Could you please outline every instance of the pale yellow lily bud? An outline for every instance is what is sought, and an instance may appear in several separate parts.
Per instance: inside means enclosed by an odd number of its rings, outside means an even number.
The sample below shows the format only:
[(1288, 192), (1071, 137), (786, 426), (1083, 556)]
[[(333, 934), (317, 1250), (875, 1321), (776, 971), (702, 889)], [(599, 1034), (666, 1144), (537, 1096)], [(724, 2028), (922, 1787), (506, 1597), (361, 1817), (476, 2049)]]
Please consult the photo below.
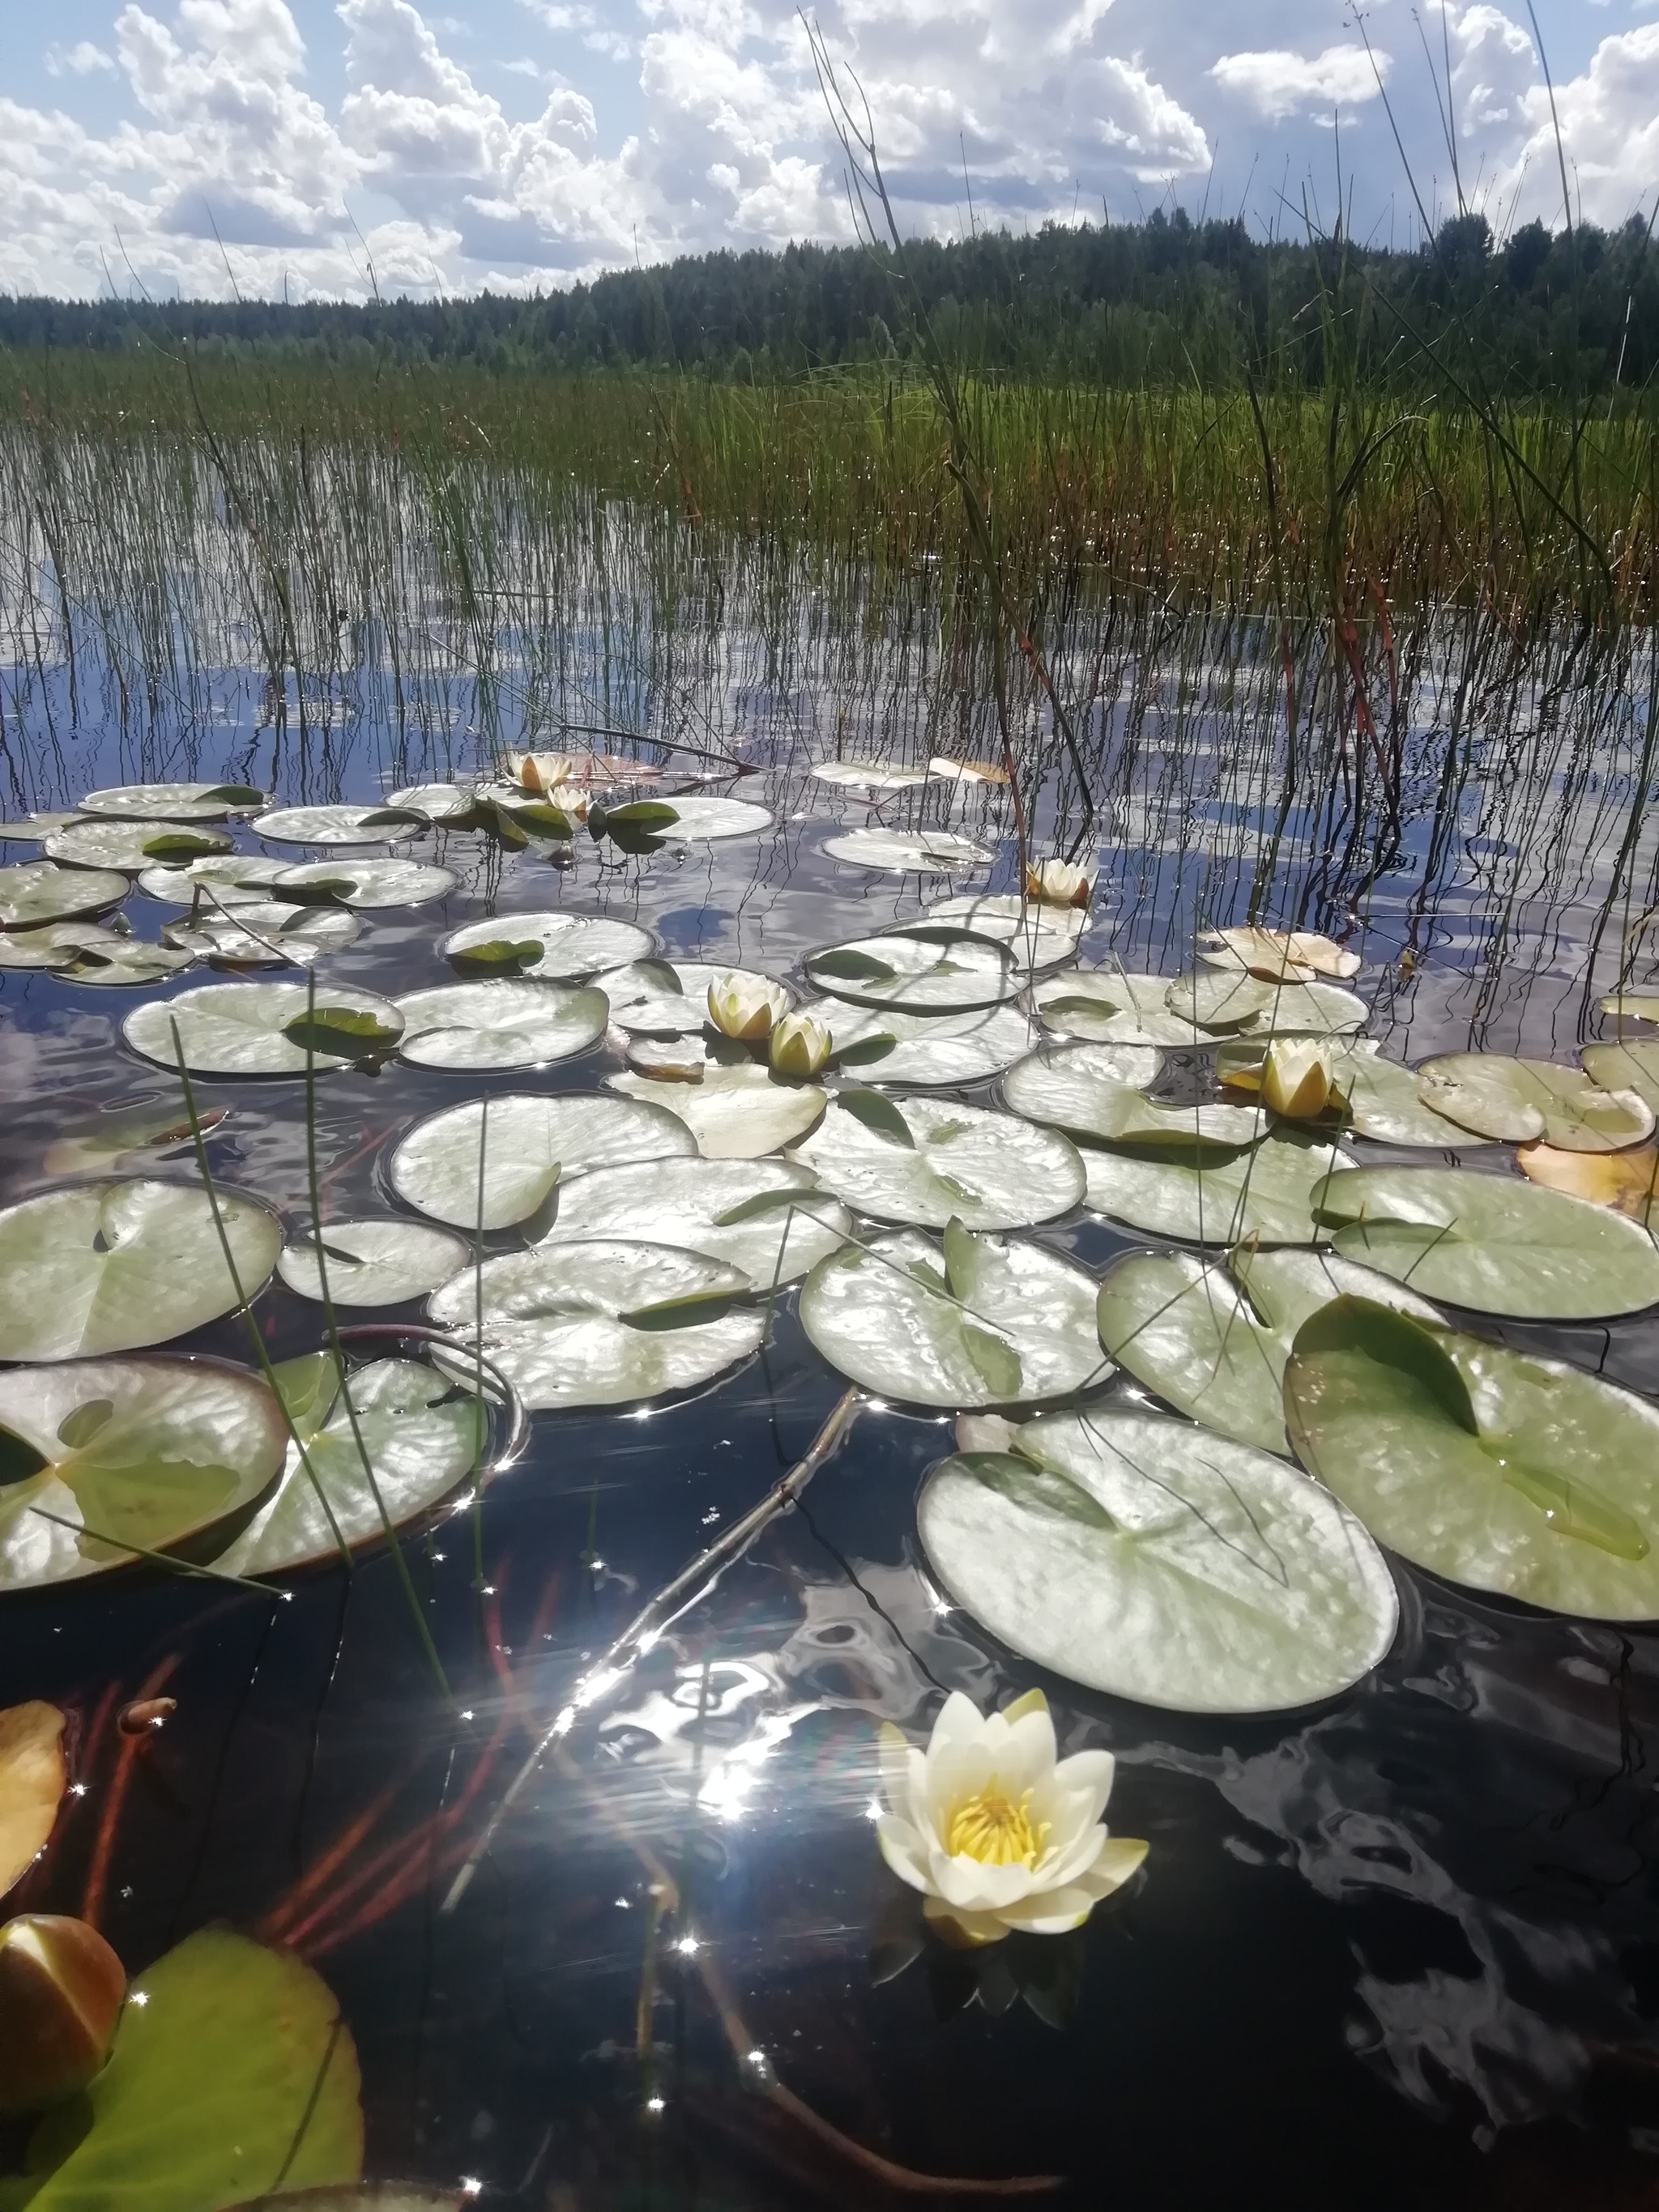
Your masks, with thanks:
[(723, 1035), (740, 1042), (756, 1042), (768, 1037), (776, 1022), (788, 1011), (788, 999), (781, 988), (762, 978), (727, 973), (710, 985), (708, 994), (708, 1018), (714, 1028)]
[(777, 1022), (770, 1036), (769, 1062), (774, 1073), (793, 1079), (814, 1076), (825, 1066), (832, 1048), (832, 1034), (816, 1020), (805, 1014), (788, 1013)]
[(1060, 860), (1049, 860), (1025, 870), (1026, 896), (1042, 904), (1064, 908), (1087, 908), (1092, 893), (1094, 879), (1088, 871)]
[(1272, 1111), (1290, 1119), (1312, 1119), (1340, 1102), (1331, 1053), (1320, 1042), (1275, 1040), (1268, 1043), (1261, 1075), (1261, 1097)]

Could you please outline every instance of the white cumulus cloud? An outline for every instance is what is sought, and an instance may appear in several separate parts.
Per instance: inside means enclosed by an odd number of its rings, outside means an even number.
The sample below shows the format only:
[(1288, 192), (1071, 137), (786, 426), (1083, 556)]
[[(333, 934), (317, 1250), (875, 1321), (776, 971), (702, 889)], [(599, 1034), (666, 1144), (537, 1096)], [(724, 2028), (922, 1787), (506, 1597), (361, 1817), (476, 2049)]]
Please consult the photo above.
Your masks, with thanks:
[(1377, 96), (1379, 72), (1386, 81), (1391, 57), (1378, 53), (1376, 64), (1362, 46), (1334, 44), (1310, 58), (1286, 51), (1239, 52), (1222, 56), (1208, 72), (1224, 89), (1245, 99), (1263, 118), (1275, 122), (1309, 107), (1332, 108), (1356, 106)]

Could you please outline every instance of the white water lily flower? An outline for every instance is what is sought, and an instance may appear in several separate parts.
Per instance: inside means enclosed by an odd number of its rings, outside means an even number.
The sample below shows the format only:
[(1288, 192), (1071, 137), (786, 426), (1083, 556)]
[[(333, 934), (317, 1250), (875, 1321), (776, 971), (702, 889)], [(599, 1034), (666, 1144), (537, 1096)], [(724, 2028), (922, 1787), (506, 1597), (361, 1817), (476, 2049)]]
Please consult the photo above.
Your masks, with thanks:
[(888, 1865), (904, 1882), (924, 1893), (926, 1915), (967, 1943), (988, 1944), (1013, 1931), (1058, 1935), (1082, 1925), (1097, 1903), (1127, 1881), (1146, 1857), (1146, 1842), (1109, 1836), (1100, 1817), (1112, 1786), (1115, 1761), (1109, 1751), (1085, 1751), (1059, 1760), (1054, 1726), (1043, 1692), (1033, 1689), (1000, 1713), (983, 1717), (965, 1694), (952, 1692), (937, 1718), (926, 1752), (913, 1747), (898, 1729), (884, 1724), (880, 1740), (883, 1785), (890, 1809), (878, 1822), (878, 1844)]
[(1064, 908), (1087, 908), (1093, 890), (1093, 877), (1086, 869), (1054, 859), (1026, 868), (1025, 878), (1026, 895), (1039, 903)]
[(1341, 1103), (1331, 1050), (1319, 1042), (1274, 1040), (1268, 1044), (1261, 1073), (1260, 1093), (1264, 1103), (1273, 1112), (1291, 1119), (1310, 1119)]
[(714, 1028), (726, 1036), (745, 1042), (767, 1038), (775, 1023), (788, 1011), (789, 999), (781, 988), (762, 978), (727, 973), (717, 977), (708, 989), (708, 1018)]
[(798, 1013), (785, 1014), (772, 1030), (769, 1051), (770, 1066), (775, 1073), (787, 1077), (804, 1078), (817, 1074), (828, 1062), (833, 1042), (830, 1031), (810, 1016)]
[(508, 754), (506, 764), (507, 777), (529, 792), (541, 795), (556, 795), (559, 787), (573, 779), (578, 768), (575, 760), (568, 754), (530, 752)]

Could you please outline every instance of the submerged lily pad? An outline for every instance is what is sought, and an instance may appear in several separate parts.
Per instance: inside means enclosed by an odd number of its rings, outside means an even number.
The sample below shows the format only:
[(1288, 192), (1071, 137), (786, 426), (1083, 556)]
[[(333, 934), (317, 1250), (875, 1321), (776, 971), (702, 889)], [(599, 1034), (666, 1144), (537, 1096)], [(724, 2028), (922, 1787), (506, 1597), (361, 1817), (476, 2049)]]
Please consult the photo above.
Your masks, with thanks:
[(698, 1080), (655, 1079), (637, 1072), (608, 1077), (607, 1088), (661, 1105), (683, 1118), (696, 1138), (700, 1153), (711, 1159), (748, 1160), (758, 1158), (806, 1135), (823, 1115), (827, 1095), (817, 1084), (777, 1080), (764, 1066), (748, 1061), (729, 1066), (707, 1066)]
[[(46, 1173), (54, 1176), (103, 1174), (137, 1154), (161, 1159), (173, 1154), (194, 1157), (193, 1133), (180, 1097), (176, 1092), (167, 1098), (100, 1112), (65, 1127), (49, 1147), (42, 1163)], [(225, 1109), (198, 1110), (198, 1122), (206, 1134), (226, 1118)]]
[(1654, 1111), (1659, 1114), (1659, 1039), (1585, 1046), (1580, 1054), (1587, 1073), (1596, 1085), (1607, 1091), (1633, 1091)]
[(803, 1166), (771, 1159), (742, 1162), (690, 1158), (593, 1169), (562, 1182), (546, 1242), (612, 1238), (675, 1246), (741, 1269), (760, 1289), (793, 1281), (845, 1242), (851, 1224), (845, 1208)]
[(79, 803), (84, 813), (148, 821), (217, 821), (232, 815), (256, 812), (269, 803), (268, 793), (241, 784), (164, 781), (108, 787), (88, 793)]
[(1010, 949), (994, 940), (975, 938), (951, 926), (916, 925), (912, 928), (842, 944), (808, 955), (804, 966), (815, 988), (833, 997), (861, 1005), (919, 1012), (957, 1012), (994, 1006), (1014, 996), (1021, 981)]
[(884, 829), (865, 829), (826, 838), (823, 849), (830, 857), (866, 868), (895, 872), (943, 872), (988, 865), (996, 857), (993, 850), (958, 834), (944, 830), (904, 832)]
[(709, 1021), (708, 990), (732, 976), (742, 988), (781, 992), (786, 1001), (793, 1006), (794, 994), (757, 971), (710, 964), (649, 959), (600, 975), (597, 983), (609, 1001), (611, 1020), (618, 1027), (632, 1033), (666, 1036), (689, 1035), (700, 1030)]
[(433, 1218), (470, 1231), (479, 1225), (482, 1162), (482, 1226), (499, 1230), (528, 1221), (548, 1205), (563, 1175), (629, 1161), (664, 1159), (695, 1152), (695, 1139), (681, 1119), (651, 1103), (589, 1095), (558, 1097), (508, 1094), (459, 1103), (416, 1122), (396, 1147), (388, 1169), (392, 1187), (406, 1202)]
[(1419, 1091), (1426, 1104), (1459, 1126), (1491, 1140), (1518, 1143), (1539, 1139), (1559, 1149), (1592, 1152), (1617, 1151), (1648, 1138), (1655, 1128), (1654, 1111), (1636, 1091), (1604, 1091), (1583, 1070), (1542, 1061), (1466, 1052), (1445, 1055), (1425, 1062), (1419, 1072)]
[(948, 1593), (996, 1638), (1022, 1655), (1089, 1687), (1168, 1710), (1203, 1714), (1287, 1711), (1340, 1694), (1382, 1662), (1397, 1632), (1398, 1599), (1386, 1564), (1359, 1521), (1318, 1484), (1274, 1456), (1165, 1418), (1115, 1410), (1044, 1418), (1018, 1431), (1016, 1451), (956, 1455), (933, 1470), (918, 1504), (918, 1528), (929, 1561)]
[(924, 1087), (957, 1086), (980, 1082), (999, 1073), (1030, 1050), (1037, 1030), (1031, 1018), (1010, 1003), (957, 1013), (911, 1013), (896, 1008), (860, 1008), (826, 998), (806, 1004), (800, 1009), (830, 1033), (842, 1073), (851, 1078), (856, 1073), (883, 1083)]
[(289, 2191), (356, 2181), (362, 2172), (363, 2137), (358, 2063), (351, 2035), (326, 1984), (291, 1951), (268, 1949), (219, 1926), (191, 1936), (136, 1978), (121, 2016), (110, 2059), (78, 2102), (46, 2116), (36, 2129), (28, 2155), (33, 2170), (51, 2169), (27, 2201), (33, 2212), (83, 2212), (116, 2203), (169, 2212), (215, 2212), (278, 2187)]
[(160, 1357), (143, 1359), (93, 1359), (0, 1373), (0, 1448), (7, 1479), (0, 1491), (0, 1588), (19, 1589), (79, 1578), (134, 1564), (133, 1546), (165, 1553), (254, 1504), (282, 1468), (287, 1435), (279, 1404), (260, 1376), (222, 1363)]
[(1162, 1054), (1150, 1048), (1080, 1043), (1042, 1048), (1010, 1069), (1001, 1088), (1005, 1103), (1016, 1113), (1080, 1137), (1123, 1146), (1152, 1146), (1185, 1151), (1235, 1150), (1255, 1144), (1266, 1132), (1265, 1118), (1253, 1107), (1224, 1103), (1173, 1105), (1152, 1103), (1143, 1094), (1163, 1070)]
[(1362, 1299), (1345, 1298), (1316, 1314), (1299, 1332), (1284, 1383), (1287, 1420), (1299, 1456), (1361, 1516), (1374, 1535), (1418, 1565), (1461, 1583), (1570, 1614), (1616, 1620), (1659, 1617), (1659, 1407), (1576, 1368), (1448, 1330), (1430, 1329)]
[(25, 931), (52, 923), (97, 915), (119, 905), (131, 888), (125, 875), (112, 872), (59, 867), (42, 860), (0, 867), (0, 930)]
[[(209, 1194), (195, 1185), (140, 1179), (64, 1188), (27, 1198), (0, 1212), (0, 1360), (44, 1361), (103, 1354), (155, 1344), (191, 1330), (234, 1309), (239, 1300), (221, 1247)], [(246, 1295), (251, 1299), (272, 1271), (282, 1241), (278, 1224), (267, 1208), (234, 1193), (219, 1192), (218, 1212)]]
[(974, 1230), (1002, 1230), (1054, 1218), (1080, 1202), (1085, 1191), (1085, 1170), (1075, 1147), (1064, 1137), (1007, 1115), (931, 1098), (890, 1101), (879, 1093), (844, 1091), (837, 1094), (815, 1133), (797, 1147), (796, 1156), (814, 1170), (823, 1184), (859, 1211), (878, 1218), (941, 1228), (955, 1216)]
[(930, 924), (948, 924), (1007, 944), (1022, 974), (1048, 969), (1074, 958), (1089, 916), (1083, 909), (1048, 907), (1015, 894), (953, 896), (929, 905), (922, 919)]
[[(482, 1270), (483, 1346), (532, 1409), (628, 1403), (701, 1387), (759, 1348), (764, 1321), (759, 1309), (732, 1307), (751, 1289), (747, 1273), (696, 1253), (656, 1244), (605, 1239), (561, 1241), (485, 1262)], [(428, 1306), (434, 1322), (456, 1330), (459, 1346), (475, 1342), (480, 1285), (469, 1270), (434, 1296)]]
[[(344, 1393), (331, 1353), (287, 1362), (275, 1371), (312, 1472), (307, 1475), (296, 1443), (289, 1442), (281, 1487), (215, 1564), (221, 1571), (260, 1578), (338, 1559), (338, 1547), (316, 1491), (319, 1484), (349, 1548), (380, 1540), (384, 1533), (381, 1508), (395, 1528), (430, 1510), (473, 1471), (487, 1439), (488, 1417), (477, 1398), (424, 1362), (399, 1358), (378, 1360), (349, 1376)], [(363, 1469), (364, 1449), (374, 1477), (372, 1486)]]
[(437, 951), (463, 974), (521, 975), (547, 981), (579, 981), (651, 957), (656, 944), (650, 932), (636, 924), (595, 915), (556, 911), (509, 912), (459, 928), (441, 940)]
[[(186, 1068), (192, 1073), (229, 1076), (303, 1076), (308, 1061), (305, 1045), (289, 1032), (307, 1019), (313, 999), (310, 986), (302, 983), (234, 982), (201, 986), (167, 1001), (143, 1005), (125, 1018), (122, 1034), (135, 1051), (170, 1068), (179, 1065), (172, 1031), (175, 1022)], [(325, 1035), (331, 1013), (344, 1017), (342, 1026), (362, 1020), (384, 1034), (386, 1048), (396, 1045), (403, 1019), (393, 1003), (374, 994), (331, 983), (314, 992), (314, 1015)], [(360, 1055), (344, 1051), (330, 1052), (319, 1040), (313, 1056), (318, 1072), (339, 1068)]]
[(456, 884), (453, 872), (438, 865), (398, 859), (368, 859), (355, 857), (286, 866), (271, 880), (271, 896), (295, 902), (337, 904), (356, 911), (372, 911), (426, 905), (447, 896)]
[(319, 1259), (315, 1235), (308, 1229), (286, 1244), (276, 1265), (283, 1281), (302, 1297), (321, 1300), (325, 1267), (329, 1299), (338, 1306), (372, 1307), (397, 1304), (428, 1295), (466, 1263), (469, 1250), (462, 1239), (422, 1223), (388, 1217), (325, 1223), (322, 1232), (323, 1252)]
[(403, 842), (424, 834), (428, 825), (412, 811), (380, 805), (319, 805), (274, 809), (258, 817), (252, 825), (258, 835), (269, 842), (302, 845), (368, 845)]
[(969, 1234), (955, 1223), (948, 1226), (944, 1245), (911, 1231), (842, 1249), (817, 1264), (800, 1292), (800, 1321), (813, 1345), (840, 1373), (885, 1397), (908, 1403), (958, 1408), (1035, 1403), (1068, 1396), (1106, 1380), (1115, 1370), (1100, 1347), (1094, 1319), (1094, 1282), (1085, 1271), (1042, 1246), (1011, 1238)]
[(138, 888), (144, 895), (166, 903), (185, 906), (198, 905), (204, 915), (216, 914), (221, 907), (270, 901), (274, 880), (283, 872), (285, 863), (271, 856), (230, 853), (208, 855), (179, 866), (158, 865), (145, 868), (138, 878)]
[(1121, 1364), (1170, 1405), (1221, 1434), (1280, 1455), (1287, 1452), (1281, 1382), (1296, 1330), (1317, 1307), (1344, 1293), (1363, 1295), (1433, 1322), (1440, 1318), (1435, 1307), (1373, 1271), (1331, 1254), (1295, 1248), (1255, 1250), (1245, 1246), (1234, 1258), (1234, 1272), (1184, 1252), (1133, 1253), (1112, 1266), (1100, 1288), (1097, 1316), (1103, 1345)]
[(1250, 1237), (1265, 1244), (1310, 1244), (1323, 1239), (1314, 1221), (1313, 1198), (1343, 1156), (1322, 1139), (1279, 1126), (1253, 1147), (1236, 1154), (1200, 1158), (1157, 1154), (1152, 1148), (1111, 1151), (1091, 1146), (1083, 1149), (1089, 1207), (1148, 1233), (1194, 1244), (1231, 1244)]
[(1322, 1231), (1343, 1255), (1364, 1262), (1437, 1301), (1510, 1318), (1589, 1321), (1638, 1311), (1659, 1302), (1659, 1247), (1638, 1224), (1595, 1205), (1515, 1178), (1457, 1169), (1366, 1168), (1334, 1174), (1315, 1196)]
[(1044, 1028), (1054, 1035), (1089, 1042), (1149, 1047), (1192, 1048), (1212, 1041), (1191, 1020), (1172, 1014), (1168, 1005), (1169, 977), (1128, 972), (1114, 966), (1088, 969), (1076, 969), (1037, 984), (1033, 1002)]
[(404, 1024), (399, 1051), (403, 1060), (421, 1066), (467, 1071), (529, 1068), (569, 1058), (587, 1049), (605, 1034), (608, 1015), (605, 994), (593, 988), (568, 989), (543, 981), (511, 978), (447, 985), (407, 994), (396, 1002)]
[(210, 910), (191, 920), (163, 923), (163, 937), (169, 945), (206, 960), (214, 967), (234, 969), (312, 965), (320, 958), (349, 948), (362, 929), (356, 916), (342, 909), (299, 907), (270, 902), (240, 900), (227, 915)]
[(67, 866), (94, 871), (121, 871), (133, 876), (155, 866), (182, 866), (193, 860), (231, 850), (231, 836), (211, 826), (112, 819), (80, 822), (51, 836), (43, 843), (47, 858)]

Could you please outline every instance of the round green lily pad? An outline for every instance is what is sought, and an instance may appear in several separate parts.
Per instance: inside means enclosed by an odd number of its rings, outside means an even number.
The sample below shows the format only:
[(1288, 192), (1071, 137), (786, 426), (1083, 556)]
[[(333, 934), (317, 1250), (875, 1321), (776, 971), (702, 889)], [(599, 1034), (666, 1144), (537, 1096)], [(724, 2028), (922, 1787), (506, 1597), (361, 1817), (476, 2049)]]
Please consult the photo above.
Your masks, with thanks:
[(425, 834), (428, 825), (420, 820), (406, 818), (408, 811), (381, 805), (319, 805), (273, 809), (257, 817), (252, 825), (258, 835), (269, 842), (301, 845), (370, 845), (401, 842)]
[(607, 1078), (607, 1088), (628, 1096), (653, 1102), (678, 1115), (690, 1127), (703, 1156), (712, 1159), (753, 1160), (803, 1138), (815, 1127), (824, 1111), (827, 1095), (819, 1085), (775, 1079), (765, 1065), (742, 1060), (732, 1066), (708, 1065), (698, 1080), (657, 1079), (635, 1071)]
[(62, 867), (43, 860), (0, 868), (0, 929), (24, 931), (52, 923), (98, 915), (120, 904), (131, 888), (125, 875), (108, 871)]
[(45, 839), (43, 849), (49, 859), (66, 866), (100, 872), (120, 871), (133, 876), (155, 866), (182, 866), (193, 860), (230, 850), (233, 840), (224, 831), (204, 824), (111, 818), (77, 822)]
[(922, 919), (931, 924), (946, 924), (1007, 944), (1022, 974), (1048, 969), (1073, 959), (1089, 919), (1085, 909), (1054, 908), (1012, 894), (953, 896), (930, 904)]
[(550, 1203), (563, 1176), (628, 1161), (663, 1159), (695, 1152), (695, 1140), (684, 1121), (659, 1107), (641, 1102), (593, 1095), (550, 1096), (507, 1094), (460, 1103), (416, 1122), (399, 1142), (390, 1160), (389, 1178), (397, 1195), (428, 1217), (471, 1231), (479, 1224), (489, 1231), (532, 1221)]
[(1071, 1210), (1085, 1195), (1085, 1169), (1076, 1149), (1065, 1136), (1011, 1115), (933, 1098), (889, 1099), (882, 1093), (851, 1089), (837, 1093), (814, 1133), (796, 1147), (795, 1157), (813, 1169), (823, 1184), (858, 1211), (879, 1219), (940, 1227), (955, 1216), (974, 1230), (1001, 1230), (1052, 1219)]
[(831, 996), (861, 1005), (918, 1012), (957, 1012), (994, 1006), (1014, 996), (1022, 981), (1009, 947), (993, 940), (974, 937), (951, 926), (918, 924), (911, 928), (828, 947), (806, 956), (805, 969), (814, 988)]
[(210, 908), (191, 920), (174, 920), (162, 924), (164, 942), (208, 961), (215, 968), (239, 969), (312, 965), (322, 957), (343, 951), (355, 941), (363, 927), (356, 915), (342, 908), (297, 907), (272, 901), (238, 900), (227, 913)]
[(568, 1059), (587, 1049), (604, 1035), (609, 1014), (605, 994), (594, 988), (568, 988), (538, 980), (504, 978), (441, 986), (407, 994), (396, 1002), (404, 1023), (400, 1056), (411, 1064), (463, 1072), (531, 1068)]
[(953, 831), (921, 830), (908, 832), (877, 828), (851, 831), (825, 839), (823, 850), (831, 858), (872, 870), (942, 873), (988, 865), (996, 857), (991, 849)]
[[(402, 1018), (394, 1004), (373, 994), (331, 983), (315, 988), (299, 982), (234, 982), (201, 986), (167, 1000), (141, 1006), (125, 1018), (122, 1033), (135, 1052), (171, 1068), (178, 1066), (174, 1024), (189, 1072), (214, 1076), (304, 1076), (307, 1063), (307, 1048), (295, 1025), (313, 1024), (313, 1063), (319, 1072), (341, 1067), (374, 1050), (394, 1048), (402, 1030)], [(331, 1051), (325, 1040), (337, 1028), (343, 1048)], [(359, 1030), (363, 1051), (348, 1048)]]
[(1659, 1039), (1585, 1046), (1581, 1055), (1586, 1071), (1595, 1084), (1608, 1091), (1633, 1091), (1654, 1111), (1659, 1114)]
[(683, 1248), (742, 1270), (760, 1290), (793, 1280), (845, 1242), (850, 1225), (846, 1209), (803, 1166), (779, 1160), (730, 1161), (700, 1158), (679, 1158), (630, 1164), (594, 1167), (561, 1183), (546, 1242), (607, 1237)]
[(1127, 971), (1115, 967), (1071, 969), (1038, 982), (1033, 1001), (1042, 1026), (1053, 1035), (1089, 1042), (1153, 1048), (1164, 1047), (1191, 1048), (1213, 1041), (1191, 1021), (1171, 1013), (1168, 1001), (1170, 978)]
[(1435, 1111), (1473, 1133), (1496, 1141), (1516, 1143), (1540, 1139), (1559, 1149), (1595, 1152), (1621, 1150), (1652, 1134), (1655, 1113), (1637, 1091), (1606, 1092), (1582, 1069), (1498, 1054), (1465, 1053), (1444, 1055), (1425, 1061), (1418, 1073), (1420, 1095)]
[(1266, 1132), (1266, 1121), (1257, 1108), (1225, 1103), (1175, 1106), (1152, 1103), (1144, 1091), (1163, 1070), (1163, 1055), (1153, 1048), (1123, 1045), (1079, 1043), (1042, 1047), (1011, 1069), (1002, 1083), (1003, 1100), (1014, 1112), (1077, 1137), (1124, 1146), (1150, 1146), (1199, 1152), (1237, 1149), (1255, 1144)]
[(1312, 1200), (1344, 1156), (1331, 1144), (1280, 1125), (1253, 1147), (1234, 1154), (1181, 1156), (1146, 1147), (1110, 1149), (1092, 1146), (1083, 1147), (1089, 1207), (1146, 1233), (1199, 1244), (1231, 1244), (1251, 1237), (1266, 1244), (1310, 1244), (1325, 1239), (1315, 1223)]
[(653, 956), (656, 942), (649, 931), (637, 924), (597, 915), (553, 910), (504, 913), (458, 929), (441, 939), (436, 950), (461, 973), (519, 975), (556, 981), (583, 981)]
[(399, 859), (367, 858), (353, 854), (327, 861), (301, 864), (282, 868), (270, 883), (272, 897), (309, 902), (325, 899), (356, 911), (370, 911), (425, 905), (447, 896), (456, 883), (453, 872), (438, 865)]
[(138, 877), (138, 889), (146, 896), (166, 903), (188, 907), (194, 903), (204, 915), (216, 915), (223, 906), (268, 902), (273, 896), (270, 887), (286, 864), (273, 856), (228, 853), (209, 855), (179, 865), (157, 865), (146, 867)]
[(325, 1269), (328, 1297), (338, 1306), (370, 1307), (397, 1304), (428, 1295), (467, 1264), (470, 1252), (462, 1239), (426, 1224), (388, 1217), (325, 1223), (321, 1232), (322, 1253), (319, 1255), (317, 1237), (309, 1227), (289, 1240), (276, 1263), (282, 1280), (301, 1296), (318, 1300), (323, 1298)]
[(914, 1013), (894, 1008), (863, 1008), (829, 998), (809, 1002), (799, 1009), (830, 1033), (840, 1072), (849, 1080), (865, 1079), (919, 1087), (958, 1086), (981, 1082), (1003, 1070), (1030, 1051), (1040, 1033), (1032, 1018), (1012, 1003), (956, 1013)]
[(234, 815), (256, 812), (269, 804), (269, 793), (241, 784), (164, 781), (108, 787), (88, 793), (80, 802), (81, 811), (89, 814), (146, 821), (218, 821)]

